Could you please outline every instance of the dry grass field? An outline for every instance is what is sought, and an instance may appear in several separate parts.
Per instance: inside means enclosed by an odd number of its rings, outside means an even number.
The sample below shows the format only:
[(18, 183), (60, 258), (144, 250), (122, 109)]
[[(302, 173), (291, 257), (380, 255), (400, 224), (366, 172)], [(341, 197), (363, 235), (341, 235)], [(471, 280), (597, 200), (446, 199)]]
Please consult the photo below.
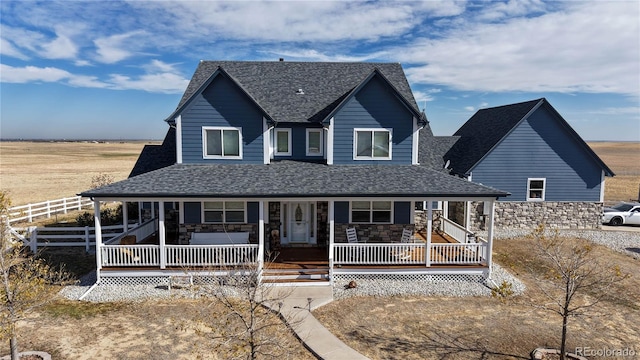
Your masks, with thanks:
[(592, 142), (588, 144), (596, 153), (609, 167), (617, 176), (605, 179), (605, 202), (628, 201), (632, 199), (638, 200), (640, 184), (640, 142)]
[(107, 142), (103, 143), (85, 142), (10, 142), (2, 141), (0, 145), (0, 189), (8, 191), (14, 205), (20, 205), (74, 196), (78, 193), (90, 189), (93, 176), (101, 174), (107, 174), (113, 177), (114, 181), (125, 179), (131, 170), (144, 145), (158, 142), (137, 141), (133, 142)]

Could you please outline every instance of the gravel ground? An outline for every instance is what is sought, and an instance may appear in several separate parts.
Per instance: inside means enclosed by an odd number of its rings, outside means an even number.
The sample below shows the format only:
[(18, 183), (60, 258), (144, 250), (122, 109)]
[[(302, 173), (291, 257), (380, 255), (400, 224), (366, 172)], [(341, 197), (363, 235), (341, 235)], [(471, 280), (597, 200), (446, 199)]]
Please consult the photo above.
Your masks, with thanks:
[[(353, 278), (357, 283), (356, 289), (344, 289), (348, 282), (337, 281), (334, 287), (334, 298), (339, 299), (354, 296), (434, 295), (439, 296), (491, 296), (490, 286), (502, 285), (503, 281), (510, 284), (514, 294), (522, 294), (526, 288), (520, 281), (495, 263), (492, 277), (493, 283), (487, 284), (476, 281), (468, 281), (440, 280), (436, 277), (430, 280), (374, 280), (363, 278)], [(83, 300), (95, 302), (118, 301), (140, 301), (156, 298), (191, 298), (201, 295), (186, 288), (176, 287), (169, 289), (168, 281), (137, 285), (97, 285)], [(558, 230), (562, 236), (581, 237), (629, 255), (636, 259), (640, 259), (640, 232), (589, 230)], [(68, 286), (61, 290), (61, 295), (67, 298), (77, 300), (95, 283), (95, 272), (84, 277), (78, 285)], [(517, 237), (530, 234), (531, 230), (501, 230), (496, 232), (496, 238), (504, 238)], [(233, 291), (231, 287), (227, 291)], [(550, 229), (549, 234), (554, 232)], [(478, 234), (482, 236), (487, 234)]]
[[(621, 231), (585, 230), (558, 230), (559, 235), (569, 237), (576, 237), (583, 238), (598, 244), (609, 247), (614, 250), (628, 255), (636, 259), (640, 259), (640, 232), (634, 231)], [(495, 233), (495, 238), (506, 238), (519, 237), (531, 234), (531, 230), (521, 230), (500, 230)], [(556, 231), (549, 228), (545, 234), (551, 235)], [(481, 237), (486, 237), (486, 233), (478, 233)]]

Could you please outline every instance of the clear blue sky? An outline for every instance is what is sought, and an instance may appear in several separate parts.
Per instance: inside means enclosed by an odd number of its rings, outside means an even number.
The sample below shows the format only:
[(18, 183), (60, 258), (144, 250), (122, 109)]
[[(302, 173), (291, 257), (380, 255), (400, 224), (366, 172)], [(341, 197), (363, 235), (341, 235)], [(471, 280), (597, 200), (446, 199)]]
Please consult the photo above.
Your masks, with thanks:
[(531, 0), (467, 2), (463, 1), (342, 1), (226, 2), (130, 1), (1, 1), (0, 138), (99, 139), (162, 139), (167, 128), (163, 121), (175, 108), (199, 60), (334, 61), (402, 62), (420, 107), (425, 109), (435, 135), (450, 135), (478, 109), (545, 97), (585, 140), (621, 140), (640, 141), (640, 1), (586, 1), (550, 2)]

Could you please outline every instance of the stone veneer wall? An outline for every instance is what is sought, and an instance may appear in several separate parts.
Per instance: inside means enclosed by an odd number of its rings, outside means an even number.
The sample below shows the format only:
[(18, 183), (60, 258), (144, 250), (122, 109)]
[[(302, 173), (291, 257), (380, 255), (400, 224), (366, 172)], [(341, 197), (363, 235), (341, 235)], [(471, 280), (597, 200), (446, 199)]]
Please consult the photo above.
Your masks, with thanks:
[[(427, 210), (416, 210), (414, 214), (415, 230), (417, 232), (421, 231), (426, 229), (427, 221)], [(441, 229), (441, 223), (440, 219), (442, 215), (442, 210), (434, 210), (432, 215), (433, 219), (433, 226), (432, 230)]]
[[(543, 201), (541, 202), (495, 202), (495, 227), (499, 229), (533, 229), (543, 223), (547, 228), (558, 229), (601, 229), (601, 216), (603, 209), (603, 204), (598, 202), (551, 202)], [(484, 206), (482, 202), (472, 202), (471, 227), (472, 231), (486, 230), (485, 219), (482, 215)]]
[(335, 243), (346, 243), (346, 229), (349, 227), (356, 227), (359, 242), (380, 243), (399, 242), (404, 228), (410, 229), (414, 229), (414, 224), (341, 224), (335, 223), (336, 230), (335, 237)]
[(258, 224), (181, 224), (179, 231), (179, 240), (181, 244), (188, 244), (190, 238), (190, 234), (194, 232), (249, 232), (249, 239), (250, 243), (258, 243)]

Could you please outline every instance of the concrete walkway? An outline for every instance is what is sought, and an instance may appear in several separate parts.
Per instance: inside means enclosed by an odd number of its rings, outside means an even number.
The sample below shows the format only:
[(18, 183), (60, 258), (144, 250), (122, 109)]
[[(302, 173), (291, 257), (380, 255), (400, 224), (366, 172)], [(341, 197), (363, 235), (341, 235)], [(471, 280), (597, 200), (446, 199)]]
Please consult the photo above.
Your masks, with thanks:
[[(285, 320), (292, 328), (296, 334), (310, 351), (320, 359), (327, 360), (365, 360), (369, 359), (348, 346), (331, 333), (312, 315), (310, 311), (333, 301), (332, 286), (300, 286), (298, 287), (278, 287), (279, 293), (286, 294), (280, 312)], [(277, 311), (279, 306), (270, 306)]]

